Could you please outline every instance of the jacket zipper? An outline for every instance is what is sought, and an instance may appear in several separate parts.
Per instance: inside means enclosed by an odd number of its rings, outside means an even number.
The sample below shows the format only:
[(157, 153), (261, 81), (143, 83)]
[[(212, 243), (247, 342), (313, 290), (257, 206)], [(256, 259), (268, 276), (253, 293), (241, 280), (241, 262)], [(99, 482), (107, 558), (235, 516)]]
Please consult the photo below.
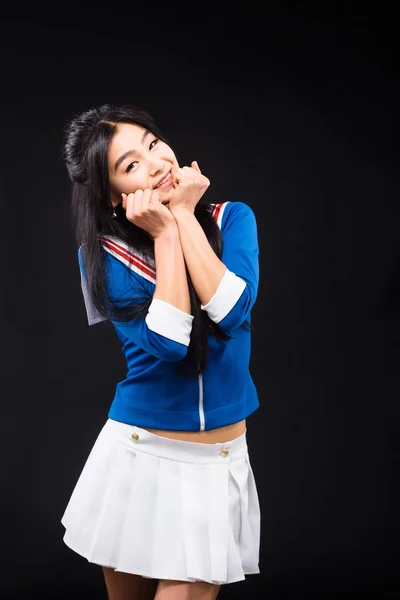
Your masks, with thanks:
[(198, 377), (199, 381), (199, 405), (200, 427), (200, 431), (205, 430), (205, 419), (203, 401), (203, 380), (202, 375), (201, 373)]

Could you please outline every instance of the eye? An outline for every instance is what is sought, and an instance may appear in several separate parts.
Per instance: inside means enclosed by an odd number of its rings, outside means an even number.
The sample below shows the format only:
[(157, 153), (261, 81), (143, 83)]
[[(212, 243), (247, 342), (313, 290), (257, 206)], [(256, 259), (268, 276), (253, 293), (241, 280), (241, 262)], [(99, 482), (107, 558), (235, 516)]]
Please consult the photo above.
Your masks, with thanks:
[(126, 169), (126, 172), (129, 172), (137, 163), (137, 161), (134, 161), (128, 165)]
[(159, 142), (159, 138), (155, 138), (150, 144), (149, 146), (149, 150), (152, 150), (157, 143)]

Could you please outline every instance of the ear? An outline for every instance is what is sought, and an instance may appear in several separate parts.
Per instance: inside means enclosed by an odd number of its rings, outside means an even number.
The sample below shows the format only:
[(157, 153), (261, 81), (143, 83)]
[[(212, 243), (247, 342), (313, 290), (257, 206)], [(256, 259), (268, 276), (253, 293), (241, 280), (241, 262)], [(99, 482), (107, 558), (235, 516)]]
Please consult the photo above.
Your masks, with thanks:
[(192, 161), (191, 166), (200, 173), (201, 173), (200, 169), (198, 165), (197, 161)]

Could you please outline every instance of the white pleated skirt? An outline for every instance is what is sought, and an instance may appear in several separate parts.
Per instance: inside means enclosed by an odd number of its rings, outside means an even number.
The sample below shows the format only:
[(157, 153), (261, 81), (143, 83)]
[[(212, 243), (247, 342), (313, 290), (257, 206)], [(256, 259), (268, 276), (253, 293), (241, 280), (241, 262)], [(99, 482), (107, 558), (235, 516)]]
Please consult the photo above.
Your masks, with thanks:
[(244, 580), (246, 575), (259, 573), (260, 509), (255, 480), (250, 463), (245, 433), (229, 442), (212, 444), (182, 441), (163, 437), (141, 428), (108, 419), (99, 434), (83, 468), (61, 520), (65, 530), (63, 540), (67, 546), (90, 562), (120, 571), (150, 578), (186, 581), (203, 581), (216, 584), (226, 584)]

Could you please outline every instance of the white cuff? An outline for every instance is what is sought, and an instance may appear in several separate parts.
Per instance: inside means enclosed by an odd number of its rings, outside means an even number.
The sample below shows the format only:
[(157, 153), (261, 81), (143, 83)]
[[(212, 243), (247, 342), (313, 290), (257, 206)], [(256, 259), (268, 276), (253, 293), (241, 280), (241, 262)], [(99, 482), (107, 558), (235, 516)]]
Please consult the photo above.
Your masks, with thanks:
[(167, 338), (187, 346), (189, 345), (192, 326), (193, 316), (160, 299), (153, 298), (148, 311), (145, 321), (150, 330)]
[(227, 315), (237, 302), (246, 287), (246, 282), (232, 272), (227, 269), (224, 274), (220, 283), (215, 293), (206, 305), (201, 305), (201, 309), (206, 311), (211, 319), (217, 324)]

